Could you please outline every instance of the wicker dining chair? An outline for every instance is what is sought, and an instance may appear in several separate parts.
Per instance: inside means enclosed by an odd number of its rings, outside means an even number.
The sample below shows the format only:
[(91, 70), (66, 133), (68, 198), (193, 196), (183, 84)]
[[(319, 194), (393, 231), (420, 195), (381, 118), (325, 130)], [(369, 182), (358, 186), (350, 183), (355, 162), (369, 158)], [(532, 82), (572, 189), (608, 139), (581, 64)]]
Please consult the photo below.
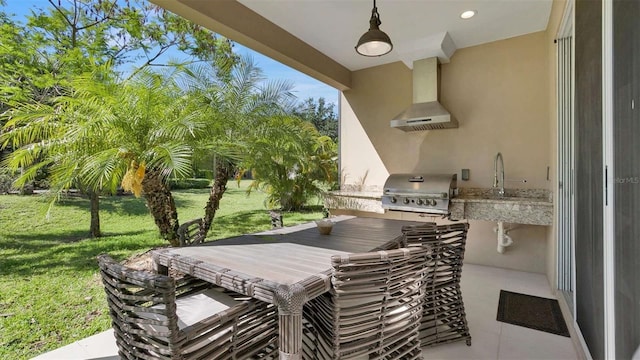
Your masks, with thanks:
[(337, 256), (332, 257), (333, 271), (331, 277), (332, 287), (329, 292), (307, 302), (303, 309), (303, 359), (402, 359), (406, 360), (422, 359), (418, 333), (422, 310), (424, 267), (429, 250), (417, 247), (412, 249), (401, 249)]
[(98, 260), (120, 357), (126, 359), (274, 359), (278, 357), (277, 341), (277, 311), (274, 306), (260, 301), (235, 298), (237, 294), (213, 287), (209, 283), (187, 276), (178, 280), (168, 276), (130, 269), (116, 262), (106, 254), (98, 255)]
[(177, 231), (181, 247), (184, 246), (198, 245), (203, 243), (205, 240), (204, 234), (201, 229), (203, 222), (202, 218), (192, 220), (188, 221), (180, 225)]
[(402, 227), (405, 246), (421, 246), (431, 250), (428, 262), (425, 286), (426, 291), (420, 333), (421, 344), (424, 347), (464, 340), (469, 347), (471, 343), (471, 337), (467, 321), (460, 285), (467, 234), (469, 227), (469, 223), (456, 223), (445, 225), (437, 225), (433, 223), (428, 223), (423, 225)]

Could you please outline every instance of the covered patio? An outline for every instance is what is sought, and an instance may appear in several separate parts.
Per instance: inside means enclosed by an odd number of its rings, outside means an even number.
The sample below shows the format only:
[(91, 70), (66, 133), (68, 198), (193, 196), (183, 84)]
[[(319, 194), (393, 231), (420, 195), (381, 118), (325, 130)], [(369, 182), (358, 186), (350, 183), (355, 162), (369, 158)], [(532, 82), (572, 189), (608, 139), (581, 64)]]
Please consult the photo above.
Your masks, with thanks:
[[(496, 231), (504, 241), (504, 229), (496, 219), (472, 219), (465, 263), (540, 274), (547, 279), (551, 293), (563, 307), (579, 358), (631, 358), (640, 346), (638, 299), (640, 286), (634, 274), (638, 273), (639, 226), (631, 220), (640, 207), (638, 187), (637, 128), (638, 77), (639, 51), (636, 45), (640, 22), (629, 20), (640, 14), (638, 2), (617, 0), (477, 1), (378, 1), (372, 10), (370, 1), (271, 1), (248, 0), (205, 2), (197, 0), (153, 0), (159, 5), (339, 89), (341, 192), (332, 213), (422, 221), (435, 220), (406, 211), (383, 212), (375, 203), (382, 195), (384, 181), (392, 174), (458, 174), (459, 188), (487, 190), (498, 186), (497, 159), (504, 159), (505, 189), (547, 191), (552, 208), (552, 222), (542, 225), (512, 222), (508, 226), (510, 245), (504, 252), (496, 251)], [(440, 128), (424, 125), (425, 117), (418, 124), (394, 124), (395, 116), (416, 103), (437, 101), (455, 118)], [(377, 15), (394, 48), (380, 57), (361, 57), (354, 48), (367, 28), (370, 14)], [(437, 70), (426, 71), (420, 64), (427, 59), (437, 59)], [(473, 9), (475, 16), (465, 19), (460, 15)], [(421, 86), (424, 77), (431, 86)]]
[[(569, 338), (496, 321), (496, 315), (500, 289), (530, 294), (543, 297), (552, 298), (553, 294), (544, 275), (470, 264), (463, 267), (462, 287), (473, 344), (470, 348), (462, 342), (442, 345), (422, 349), (424, 358), (449, 360), (460, 359), (575, 359), (579, 358)], [(119, 360), (113, 330), (109, 330), (39, 356), (33, 360), (88, 360)]]
[[(393, 43), (392, 52), (380, 57), (362, 57), (353, 48), (368, 25), (372, 2), (366, 1), (152, 0), (156, 4), (340, 90), (340, 187), (329, 207), (332, 215), (351, 215), (364, 218), (446, 223), (442, 218), (409, 211), (386, 211), (380, 206), (385, 180), (394, 174), (456, 174), (461, 191), (485, 193), (496, 190), (501, 194), (536, 193), (538, 204), (489, 202), (501, 217), (481, 216), (465, 207), (458, 214), (471, 224), (461, 282), (468, 322), (473, 342), (469, 348), (462, 342), (423, 348), (424, 359), (539, 359), (630, 358), (638, 346), (638, 283), (637, 279), (638, 227), (632, 220), (639, 208), (637, 146), (629, 135), (637, 133), (637, 85), (638, 49), (627, 47), (637, 39), (638, 22), (628, 23), (629, 14), (638, 14), (638, 3), (626, 1), (547, 0), (517, 1), (377, 1), (381, 26)], [(571, 337), (546, 333), (496, 320), (501, 290), (558, 300)], [(438, 101), (456, 121), (442, 128), (394, 125), (392, 119), (413, 104)], [(43, 359), (74, 358), (108, 359), (114, 356), (114, 342), (107, 332), (38, 357)], [(511, 213), (538, 206), (541, 198), (548, 219), (543, 222), (504, 220)], [(503, 241), (507, 222), (509, 245), (496, 252), (496, 235)], [(459, 17), (464, 10), (476, 10), (476, 16), (465, 21)], [(437, 63), (425, 72), (422, 61)], [(502, 162), (502, 176), (498, 175), (498, 157)], [(429, 87), (420, 85), (426, 76)]]
[[(464, 264), (461, 284), (467, 319), (473, 342), (472, 346), (467, 346), (464, 341), (422, 348), (424, 359), (574, 359), (578, 358), (570, 338), (503, 322), (496, 320), (500, 295), (502, 290), (549, 298), (554, 297), (545, 276), (538, 274), (478, 265)], [(277, 237), (293, 239), (311, 244), (315, 241), (319, 247), (348, 247), (347, 242), (361, 243), (368, 237), (361, 231), (364, 224), (374, 224), (376, 219), (360, 219), (349, 216), (343, 216), (335, 218), (341, 226), (333, 235), (319, 235), (314, 222), (286, 228), (276, 229), (253, 235), (251, 242), (257, 244), (270, 243)], [(109, 330), (102, 333), (39, 356), (34, 359), (119, 359), (113, 331)], [(399, 224), (412, 222), (387, 222), (377, 220), (389, 227), (374, 226), (369, 233), (385, 238), (389, 238)], [(242, 243), (247, 236), (220, 240), (221, 248)], [(230, 264), (235, 262), (233, 253), (228, 253)]]

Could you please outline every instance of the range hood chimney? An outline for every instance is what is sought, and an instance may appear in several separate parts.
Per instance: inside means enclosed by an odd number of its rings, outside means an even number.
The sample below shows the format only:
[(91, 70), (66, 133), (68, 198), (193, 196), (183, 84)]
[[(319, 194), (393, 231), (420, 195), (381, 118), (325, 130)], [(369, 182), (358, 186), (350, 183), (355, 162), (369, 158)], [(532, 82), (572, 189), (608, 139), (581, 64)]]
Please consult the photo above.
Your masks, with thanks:
[(415, 131), (454, 128), (458, 128), (458, 123), (451, 115), (438, 101), (439, 80), (438, 61), (437, 57), (430, 58), (419, 60), (413, 62), (413, 104), (408, 108), (393, 118), (390, 123), (391, 127), (406, 131)]

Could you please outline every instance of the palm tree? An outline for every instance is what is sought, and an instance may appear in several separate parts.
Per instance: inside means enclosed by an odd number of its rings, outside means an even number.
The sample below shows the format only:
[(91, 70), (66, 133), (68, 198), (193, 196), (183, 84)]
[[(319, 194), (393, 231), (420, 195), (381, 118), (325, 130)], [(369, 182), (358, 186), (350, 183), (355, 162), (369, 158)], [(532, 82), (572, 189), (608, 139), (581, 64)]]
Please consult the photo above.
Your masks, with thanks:
[[(159, 74), (144, 69), (133, 78), (119, 85), (114, 97), (115, 105), (112, 109), (113, 115), (108, 123), (103, 124), (109, 131), (109, 143), (103, 151), (90, 157), (86, 175), (95, 183), (102, 177), (118, 176), (124, 172), (123, 176), (119, 177), (125, 190), (132, 190), (136, 196), (143, 195), (162, 237), (174, 246), (180, 246), (177, 232), (179, 225), (178, 216), (174, 200), (166, 180), (170, 176), (185, 177), (191, 174), (192, 166), (193, 141), (207, 126), (193, 109), (190, 100), (176, 82), (178, 70), (171, 68), (171, 73)], [(110, 165), (115, 159), (117, 162), (116, 166)]]
[[(40, 169), (47, 168), (49, 172), (50, 192), (53, 204), (65, 190), (75, 187), (85, 189), (91, 200), (91, 212), (90, 237), (101, 237), (98, 196), (101, 191), (108, 188), (115, 188), (115, 180), (102, 178), (97, 182), (89, 183), (83, 175), (88, 157), (102, 149), (108, 137), (102, 124), (111, 116), (108, 103), (109, 95), (104, 84), (111, 81), (109, 67), (100, 67), (93, 74), (76, 78), (72, 87), (64, 88), (63, 94), (49, 99), (45, 102), (18, 101), (11, 103), (10, 109), (0, 115), (6, 123), (0, 139), (0, 150), (9, 147), (15, 150), (3, 161), (3, 165), (15, 171), (20, 169), (21, 175), (15, 180), (15, 186), (22, 187), (33, 180)], [(95, 82), (97, 78), (103, 79), (104, 83)]]
[(278, 207), (284, 210), (298, 210), (303, 207), (312, 196), (320, 197), (335, 179), (337, 175), (337, 147), (330, 137), (321, 135), (312, 123), (293, 116), (272, 116), (253, 132), (248, 148), (248, 154), (242, 164), (244, 169), (251, 169), (254, 179), (248, 190), (263, 189), (267, 194), (268, 206), (272, 208)]
[(52, 104), (17, 104), (8, 114), (7, 130), (0, 138), (0, 144), (4, 147), (10, 145), (17, 149), (5, 162), (11, 169), (25, 168), (17, 183), (24, 183), (33, 177), (38, 169), (47, 166), (51, 167), (52, 188), (55, 194), (80, 184), (92, 195), (92, 225), (95, 219), (93, 212), (98, 210), (93, 201), (101, 191), (107, 190), (113, 193), (121, 182), (138, 196), (143, 194), (162, 237), (175, 246), (179, 245), (177, 230), (179, 225), (175, 203), (165, 180), (171, 174), (185, 176), (191, 172), (191, 156), (193, 151), (190, 145), (205, 125), (198, 116), (192, 116), (189, 100), (175, 81), (175, 74), (158, 74), (144, 69), (133, 79), (120, 83), (111, 80), (102, 73), (79, 77), (71, 83), (73, 91), (66, 95), (55, 98)]
[(256, 127), (269, 116), (284, 113), (291, 108), (294, 97), (291, 92), (293, 85), (288, 81), (266, 81), (261, 71), (251, 57), (243, 57), (234, 65), (229, 73), (220, 74), (213, 64), (200, 64), (192, 66), (187, 69), (186, 85), (200, 110), (199, 114), (207, 123), (207, 132), (201, 137), (197, 148), (196, 157), (214, 157), (214, 180), (205, 209), (201, 231), (205, 237), (210, 228), (223, 195), (226, 190), (226, 184), (235, 172), (235, 166), (246, 154), (245, 142)]

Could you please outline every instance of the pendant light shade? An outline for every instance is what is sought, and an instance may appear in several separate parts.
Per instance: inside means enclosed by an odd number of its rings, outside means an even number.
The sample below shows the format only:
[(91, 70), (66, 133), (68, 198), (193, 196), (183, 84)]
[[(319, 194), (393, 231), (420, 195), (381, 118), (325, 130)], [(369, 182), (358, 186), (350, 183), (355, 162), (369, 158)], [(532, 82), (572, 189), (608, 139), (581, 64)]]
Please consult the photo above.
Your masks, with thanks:
[(374, 0), (373, 5), (372, 14), (369, 23), (370, 23), (369, 30), (361, 36), (355, 48), (358, 53), (364, 56), (375, 57), (384, 55), (388, 53), (392, 50), (393, 46), (388, 35), (379, 29), (379, 25), (381, 24), (380, 17), (376, 5), (376, 1)]

